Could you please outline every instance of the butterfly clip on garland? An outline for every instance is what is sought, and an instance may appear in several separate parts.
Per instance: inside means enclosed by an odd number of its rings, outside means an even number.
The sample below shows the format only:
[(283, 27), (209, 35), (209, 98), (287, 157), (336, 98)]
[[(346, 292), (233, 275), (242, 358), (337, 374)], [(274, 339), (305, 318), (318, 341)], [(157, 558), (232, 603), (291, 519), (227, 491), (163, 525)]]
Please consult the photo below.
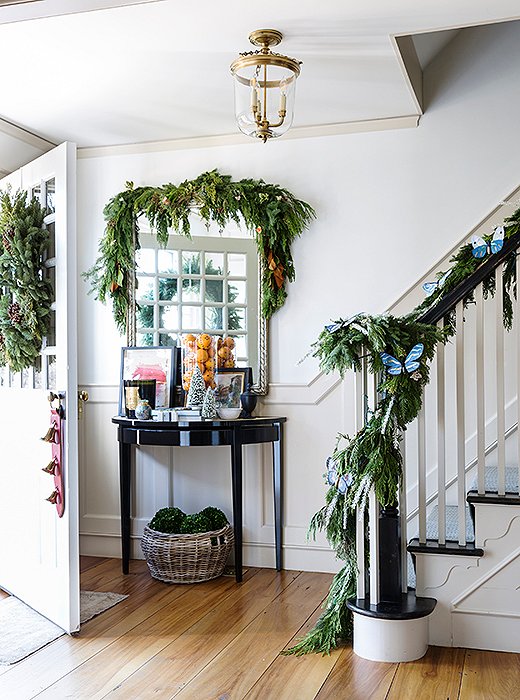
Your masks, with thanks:
[(418, 381), (422, 378), (419, 371), (420, 363), (418, 359), (422, 356), (424, 349), (423, 343), (418, 343), (412, 347), (403, 362), (400, 361), (388, 353), (381, 353), (381, 359), (387, 370), (388, 374), (395, 376), (407, 372), (413, 380)]
[(501, 251), (504, 244), (505, 232), (504, 226), (499, 226), (495, 228), (492, 239), (487, 243), (482, 237), (474, 235), (471, 242), (473, 247), (472, 256), (478, 259), (484, 258), (488, 254), (495, 254)]

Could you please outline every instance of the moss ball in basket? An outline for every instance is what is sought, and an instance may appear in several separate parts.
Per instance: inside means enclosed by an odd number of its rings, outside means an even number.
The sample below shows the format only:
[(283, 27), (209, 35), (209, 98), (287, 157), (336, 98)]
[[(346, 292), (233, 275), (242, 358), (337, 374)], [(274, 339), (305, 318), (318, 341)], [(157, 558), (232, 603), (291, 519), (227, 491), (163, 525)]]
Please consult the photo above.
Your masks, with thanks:
[(176, 507), (161, 508), (144, 529), (141, 546), (152, 577), (168, 583), (192, 583), (206, 581), (220, 576), (223, 572), (234, 541), (233, 529), (223, 512), (216, 508), (208, 507), (198, 513), (188, 515)]

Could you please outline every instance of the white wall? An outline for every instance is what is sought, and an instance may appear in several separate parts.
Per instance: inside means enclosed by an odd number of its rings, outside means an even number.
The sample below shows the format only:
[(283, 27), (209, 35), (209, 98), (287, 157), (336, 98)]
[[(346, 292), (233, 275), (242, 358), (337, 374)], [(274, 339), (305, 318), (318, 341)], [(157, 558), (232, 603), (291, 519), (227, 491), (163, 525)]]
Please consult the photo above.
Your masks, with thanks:
[[(328, 319), (358, 311), (382, 312), (518, 184), (518, 112), (517, 67), (520, 61), (520, 32), (514, 24), (462, 31), (428, 67), (425, 77), (427, 109), (418, 129), (263, 143), (247, 142), (238, 146), (80, 159), (78, 165), (79, 273), (91, 266), (103, 228), (102, 207), (130, 179), (140, 186), (189, 179), (214, 167), (237, 178), (256, 177), (279, 183), (315, 207), (318, 219), (294, 246), (297, 281), (290, 286), (288, 304), (270, 321), (271, 390), (263, 413), (287, 415), (285, 537), (287, 567), (330, 570), (338, 566), (323, 540), (314, 545), (306, 542), (305, 533), (311, 515), (321, 506), (325, 489), (322, 476), (337, 430), (351, 430), (349, 383), (341, 385), (332, 378), (322, 378), (307, 387), (319, 372), (315, 360), (296, 365)], [(120, 340), (113, 327), (110, 312), (87, 295), (87, 285), (78, 276), (80, 328), (79, 383), (92, 393), (82, 424), (82, 546), (85, 553), (118, 554), (117, 438), (109, 417), (116, 411)], [(135, 525), (137, 533), (154, 511), (172, 498), (187, 511), (213, 503), (230, 513), (229, 467), (225, 450), (165, 450), (141, 450), (137, 468), (139, 487)], [(247, 563), (271, 565), (274, 560), (269, 460), (258, 447), (248, 449), (245, 492), (245, 555)]]

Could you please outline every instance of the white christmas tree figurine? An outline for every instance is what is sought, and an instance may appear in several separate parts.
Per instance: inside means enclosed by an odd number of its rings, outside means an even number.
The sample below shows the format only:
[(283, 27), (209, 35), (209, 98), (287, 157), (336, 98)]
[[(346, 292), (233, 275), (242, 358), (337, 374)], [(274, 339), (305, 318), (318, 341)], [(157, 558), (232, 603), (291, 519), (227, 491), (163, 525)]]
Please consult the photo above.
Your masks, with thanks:
[(199, 367), (196, 367), (192, 376), (187, 399), (187, 406), (190, 407), (201, 406), (204, 400), (205, 392), (205, 384), (202, 373)]
[(205, 394), (202, 406), (201, 414), (203, 418), (215, 418), (217, 414), (215, 397), (214, 392), (210, 387), (208, 387)]

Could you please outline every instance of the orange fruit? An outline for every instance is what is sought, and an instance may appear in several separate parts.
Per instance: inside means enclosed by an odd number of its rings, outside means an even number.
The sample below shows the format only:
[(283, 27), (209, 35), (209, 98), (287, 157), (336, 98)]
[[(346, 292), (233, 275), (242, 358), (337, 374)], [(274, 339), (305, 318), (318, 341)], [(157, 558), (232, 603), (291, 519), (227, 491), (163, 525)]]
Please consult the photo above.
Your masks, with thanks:
[(197, 343), (199, 347), (199, 348), (203, 348), (205, 349), (209, 348), (212, 343), (212, 340), (210, 335), (206, 333), (205, 333), (198, 336)]
[(224, 367), (227, 368), (233, 368), (235, 365), (234, 359), (232, 357), (224, 362)]
[(206, 350), (201, 348), (199, 348), (196, 355), (198, 363), (199, 362), (206, 362), (208, 359), (208, 354)]
[(226, 346), (222, 346), (218, 351), (218, 356), (221, 358), (225, 360), (229, 359), (230, 355), (230, 351), (228, 347)]
[(224, 343), (228, 348), (233, 349), (235, 346), (235, 341), (233, 338), (229, 337), (227, 337), (224, 341)]

